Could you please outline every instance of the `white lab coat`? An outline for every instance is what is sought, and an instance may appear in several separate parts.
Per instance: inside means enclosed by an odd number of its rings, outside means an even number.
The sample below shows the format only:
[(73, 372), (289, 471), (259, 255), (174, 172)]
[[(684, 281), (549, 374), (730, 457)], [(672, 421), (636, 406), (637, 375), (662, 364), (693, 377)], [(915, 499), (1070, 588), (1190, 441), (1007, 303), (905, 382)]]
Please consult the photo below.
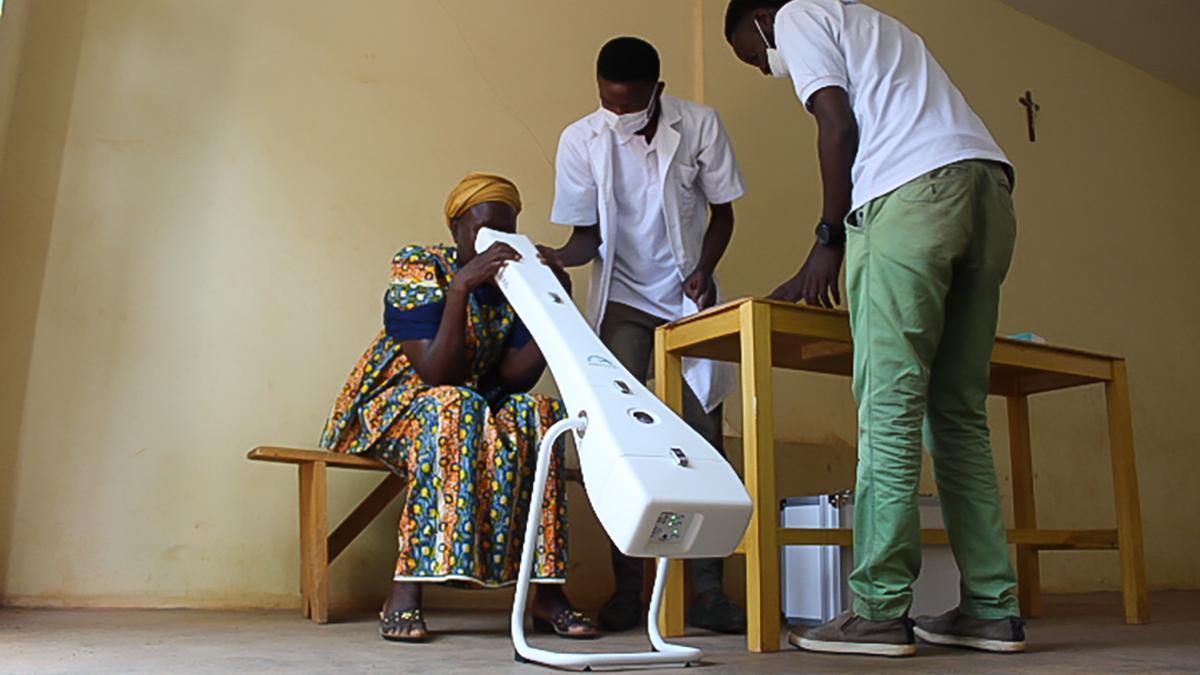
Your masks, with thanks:
[[(661, 97), (662, 111), (657, 132), (659, 173), (663, 178), (663, 211), (669, 241), (682, 279), (687, 277), (697, 267), (708, 222), (708, 204), (730, 203), (745, 193), (740, 171), (727, 136), (715, 109), (665, 95)], [(586, 313), (593, 330), (600, 330), (612, 278), (617, 205), (613, 181), (614, 136), (598, 110), (568, 126), (560, 136), (556, 164), (556, 187), (551, 222), (572, 226), (599, 225), (602, 239), (598, 260), (593, 264)], [(691, 358), (684, 360), (684, 379), (709, 412), (731, 392), (735, 382), (732, 365)], [(698, 312), (697, 305), (685, 296), (678, 318)]]

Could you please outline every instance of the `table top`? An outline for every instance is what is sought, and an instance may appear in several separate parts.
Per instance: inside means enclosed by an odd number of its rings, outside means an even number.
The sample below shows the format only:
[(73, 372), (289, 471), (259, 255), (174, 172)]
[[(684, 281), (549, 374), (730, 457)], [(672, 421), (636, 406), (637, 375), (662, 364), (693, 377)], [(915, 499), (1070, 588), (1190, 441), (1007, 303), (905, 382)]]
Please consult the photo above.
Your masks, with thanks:
[[(667, 351), (678, 355), (736, 362), (741, 360), (741, 318), (747, 310), (766, 309), (771, 324), (773, 365), (780, 368), (847, 376), (852, 373), (852, 342), (847, 312), (758, 298), (743, 298), (716, 306), (663, 327)], [(1113, 363), (1123, 361), (1122, 357), (1075, 348), (997, 337), (992, 357), (992, 391), (1000, 395), (1025, 395), (1112, 380)]]

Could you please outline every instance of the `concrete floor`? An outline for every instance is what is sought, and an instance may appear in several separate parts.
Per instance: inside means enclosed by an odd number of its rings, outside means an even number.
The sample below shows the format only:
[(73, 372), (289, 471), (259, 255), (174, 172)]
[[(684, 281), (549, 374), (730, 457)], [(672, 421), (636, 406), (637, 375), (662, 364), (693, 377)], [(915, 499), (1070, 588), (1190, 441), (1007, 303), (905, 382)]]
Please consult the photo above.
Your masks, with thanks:
[[(294, 612), (165, 610), (48, 610), (0, 609), (0, 673), (150, 673), (349, 672), (466, 673), (547, 672), (513, 663), (506, 615), (494, 612), (432, 612), (429, 622), (439, 638), (427, 645), (396, 645), (379, 640), (372, 617), (359, 615), (328, 626), (314, 626)], [(1029, 653), (1003, 657), (920, 645), (916, 658), (896, 660), (809, 654), (790, 650), (764, 656), (745, 653), (743, 638), (697, 634), (682, 640), (706, 649), (706, 666), (689, 672), (713, 673), (870, 672), (1200, 672), (1200, 592), (1168, 592), (1153, 595), (1154, 624), (1128, 627), (1120, 621), (1120, 597), (1112, 593), (1047, 597), (1045, 617), (1029, 623)], [(588, 643), (572, 643), (551, 638), (538, 638), (538, 643), (560, 649), (643, 649), (636, 632)]]

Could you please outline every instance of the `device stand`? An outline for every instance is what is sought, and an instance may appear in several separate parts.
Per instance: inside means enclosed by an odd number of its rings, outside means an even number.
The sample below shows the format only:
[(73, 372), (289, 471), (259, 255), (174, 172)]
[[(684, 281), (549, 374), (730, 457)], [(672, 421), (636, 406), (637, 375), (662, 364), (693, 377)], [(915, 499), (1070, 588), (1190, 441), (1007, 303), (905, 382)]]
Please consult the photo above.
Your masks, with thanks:
[(659, 558), (654, 586), (647, 619), (648, 636), (654, 651), (617, 653), (574, 653), (556, 652), (532, 647), (526, 640), (524, 625), (525, 613), (535, 558), (538, 530), (542, 515), (542, 507), (554, 445), (560, 436), (571, 430), (577, 430), (581, 437), (586, 430), (586, 417), (580, 417), (562, 420), (551, 427), (545, 435), (540, 446), (511, 620), (511, 633), (517, 659), (557, 668), (577, 670), (607, 669), (639, 667), (686, 667), (701, 660), (703, 654), (700, 649), (669, 643), (664, 640), (659, 629), (658, 620), (666, 583), (669, 558)]

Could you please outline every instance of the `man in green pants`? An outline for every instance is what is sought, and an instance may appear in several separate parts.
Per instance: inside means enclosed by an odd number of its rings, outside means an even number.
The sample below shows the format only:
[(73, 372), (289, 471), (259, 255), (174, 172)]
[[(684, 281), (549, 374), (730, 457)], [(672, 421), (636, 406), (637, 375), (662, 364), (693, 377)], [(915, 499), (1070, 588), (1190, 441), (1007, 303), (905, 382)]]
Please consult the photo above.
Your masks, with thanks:
[[(915, 635), (928, 642), (1002, 652), (1023, 651), (1025, 637), (1015, 595), (1016, 579), (1009, 559), (985, 408), (1001, 284), (1011, 261), (1015, 236), (1012, 167), (983, 124), (915, 33), (893, 18), (852, 0), (731, 0), (724, 32), (737, 57), (768, 75), (791, 79), (799, 99), (816, 119), (824, 200), (814, 245), (799, 272), (775, 291), (772, 297), (827, 307), (839, 305), (838, 278), (843, 256), (846, 260), (848, 301), (854, 341), (854, 391), (859, 407), (858, 461), (854, 531), (853, 608), (830, 622), (788, 637), (803, 650), (899, 656), (915, 654)], [(917, 493), (923, 438), (931, 453), (949, 539), (962, 576), (960, 606), (939, 617), (906, 618), (921, 560)]]

